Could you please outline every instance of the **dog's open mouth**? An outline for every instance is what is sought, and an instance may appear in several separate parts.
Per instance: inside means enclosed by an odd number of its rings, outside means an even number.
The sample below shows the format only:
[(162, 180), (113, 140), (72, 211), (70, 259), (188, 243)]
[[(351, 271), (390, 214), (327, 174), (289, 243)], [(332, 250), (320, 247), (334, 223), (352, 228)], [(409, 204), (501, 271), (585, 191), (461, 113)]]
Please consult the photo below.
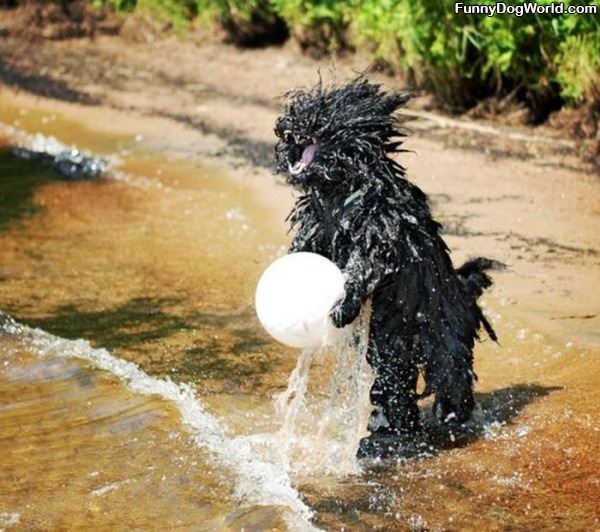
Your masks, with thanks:
[(288, 163), (288, 166), (290, 174), (295, 176), (299, 174), (307, 167), (311, 164), (315, 157), (318, 150), (318, 144), (314, 143), (308, 145), (303, 149), (301, 157), (297, 162), (292, 165), (291, 163)]

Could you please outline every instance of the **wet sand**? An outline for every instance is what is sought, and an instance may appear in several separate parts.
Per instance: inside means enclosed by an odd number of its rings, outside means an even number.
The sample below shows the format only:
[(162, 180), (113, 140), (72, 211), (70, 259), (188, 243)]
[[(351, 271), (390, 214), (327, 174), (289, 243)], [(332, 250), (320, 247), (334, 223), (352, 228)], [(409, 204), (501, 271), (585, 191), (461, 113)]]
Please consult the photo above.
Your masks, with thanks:
[[(1, 153), (3, 198), (11, 188), (22, 190), (0, 223), (0, 309), (25, 323), (65, 338), (83, 338), (123, 359), (138, 363), (145, 373), (192, 384), (208, 409), (226, 422), (238, 435), (272, 426), (271, 396), (283, 389), (297, 354), (274, 344), (259, 327), (252, 308), (252, 295), (258, 274), (288, 243), (284, 219), (293, 198), (269, 171), (229, 152), (222, 138), (168, 119), (35, 98), (1, 89), (0, 121), (33, 133), (41, 131), (108, 157), (119, 171), (107, 181), (70, 183)], [(298, 478), (293, 481), (315, 513), (315, 523), (324, 529), (584, 530), (597, 528), (599, 511), (600, 391), (598, 282), (600, 278), (600, 184), (596, 176), (540, 164), (460, 151), (421, 137), (406, 141), (415, 153), (402, 156), (412, 179), (431, 195), (437, 218), (443, 222), (456, 264), (476, 253), (506, 262), (510, 269), (495, 275), (495, 286), (483, 300), (500, 338), (500, 346), (486, 340), (476, 348), (478, 402), (475, 434), (430, 458), (376, 467), (357, 477)], [(148, 402), (119, 388), (119, 383), (98, 385), (99, 391), (80, 390), (80, 373), (91, 372), (100, 383), (111, 378), (71, 362), (37, 362), (29, 353), (0, 349), (9, 362), (1, 375), (3, 404), (20, 405), (14, 413), (2, 411), (2, 451), (8, 471), (20, 472), (23, 454), (30, 457), (22, 478), (39, 480), (23, 491), (13, 477), (3, 480), (0, 513), (18, 512), (22, 524), (72, 528), (87, 522), (96, 498), (93, 491), (133, 477), (150, 464), (166, 474), (174, 469), (160, 449), (193, 457), (198, 451), (168, 440), (169, 430), (185, 433), (168, 403)], [(11, 428), (17, 422), (33, 431), (43, 410), (63, 412), (53, 401), (58, 392), (82, 398), (89, 392), (112, 405), (127, 431), (109, 437), (110, 445), (97, 447), (73, 469), (68, 446), (57, 445), (59, 479), (84, 478), (53, 504), (47, 489), (56, 478), (47, 474), (39, 440), (15, 436)], [(181, 504), (193, 504), (197, 486), (212, 486), (213, 476), (190, 470), (185, 485), (170, 483), (164, 489), (180, 499), (159, 506), (136, 497), (135, 482), (104, 493), (113, 499), (97, 513), (100, 526), (110, 526), (121, 509), (137, 507), (130, 515), (132, 526), (164, 529), (176, 524)], [(229, 498), (218, 490), (208, 497), (206, 515), (219, 514), (215, 527), (226, 528)], [(247, 131), (268, 140), (276, 110), (260, 107)], [(74, 418), (87, 420), (94, 440), (108, 430), (95, 414), (68, 406)], [(85, 476), (99, 460), (124, 475), (108, 475), (102, 485)], [(284, 527), (280, 512), (262, 514), (259, 506), (256, 529)], [(55, 413), (50, 431), (65, 435), (73, 423)], [(144, 420), (140, 428), (127, 425), (130, 404)], [(204, 111), (220, 116), (222, 103), (206, 99)], [(34, 392), (20, 381), (40, 374), (40, 388)], [(193, 513), (180, 527), (192, 529), (205, 518)], [(81, 433), (72, 453), (91, 435)], [(124, 447), (129, 454), (114, 453)]]

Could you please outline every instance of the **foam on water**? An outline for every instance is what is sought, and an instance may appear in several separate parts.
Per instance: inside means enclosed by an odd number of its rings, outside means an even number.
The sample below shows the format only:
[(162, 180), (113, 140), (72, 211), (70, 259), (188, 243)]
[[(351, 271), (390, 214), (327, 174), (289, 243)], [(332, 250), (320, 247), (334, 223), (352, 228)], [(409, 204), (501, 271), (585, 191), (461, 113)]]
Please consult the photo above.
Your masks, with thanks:
[(276, 400), (276, 409), (281, 418), (281, 429), (276, 433), (231, 437), (223, 421), (206, 411), (191, 386), (148, 375), (135, 364), (111, 355), (106, 349), (94, 348), (85, 340), (65, 340), (41, 330), (27, 327), (4, 315), (0, 315), (0, 332), (16, 336), (36, 356), (73, 357), (85, 360), (120, 379), (132, 392), (156, 395), (175, 404), (195, 444), (209, 451), (218, 463), (230, 470), (236, 478), (234, 495), (242, 504), (261, 505), (275, 505), (287, 507), (286, 520), (291, 529), (316, 530), (310, 521), (313, 512), (302, 502), (289, 476), (330, 474), (341, 475), (359, 473), (359, 468), (355, 456), (360, 438), (364, 435), (370, 410), (369, 391), (373, 376), (365, 358), (370, 312), (368, 306), (352, 326), (345, 329), (338, 344), (329, 354), (334, 359), (330, 366), (326, 390), (309, 390), (311, 363), (327, 354), (307, 350), (300, 354), (296, 367), (290, 376), (288, 387)]
[(164, 189), (168, 187), (158, 180), (142, 176), (134, 175), (119, 169), (121, 158), (116, 154), (107, 155), (101, 158), (88, 154), (75, 145), (67, 145), (61, 142), (57, 138), (39, 133), (31, 134), (15, 126), (0, 122), (0, 134), (10, 139), (14, 154), (22, 158), (30, 158), (27, 154), (45, 154), (51, 157), (58, 157), (62, 154), (67, 154), (67, 159), (74, 154), (76, 161), (82, 158), (89, 158), (90, 165), (77, 167), (72, 171), (76, 173), (83, 169), (84, 171), (81, 177), (85, 177), (85, 170), (91, 171), (93, 176), (102, 174), (104, 178), (109, 178), (113, 180), (123, 182), (138, 188), (149, 189)]
[(57, 155), (63, 151), (71, 149), (52, 136), (44, 135), (40, 133), (30, 134), (15, 126), (0, 122), (0, 134), (10, 138), (13, 145), (33, 151), (46, 153), (49, 155)]
[(20, 514), (16, 512), (0, 512), (0, 532), (3, 532), (9, 528), (17, 526), (20, 522), (21, 518)]
[(249, 441), (238, 438), (233, 439), (227, 436), (227, 429), (221, 421), (206, 411), (190, 386), (186, 384), (177, 384), (170, 380), (149, 376), (136, 365), (113, 356), (105, 349), (94, 349), (87, 341), (62, 339), (40, 330), (24, 326), (7, 317), (0, 315), (0, 332), (13, 335), (24, 341), (31, 352), (40, 357), (48, 356), (73, 357), (89, 361), (99, 368), (119, 378), (134, 393), (157, 395), (175, 404), (181, 413), (182, 419), (196, 444), (210, 452), (218, 463), (232, 471), (237, 480), (234, 494), (243, 504), (284, 506), (290, 509), (286, 514), (286, 520), (291, 529), (303, 530), (316, 530), (310, 522), (312, 512), (301, 500), (297, 491), (292, 487), (288, 472), (278, 463), (261, 459)]

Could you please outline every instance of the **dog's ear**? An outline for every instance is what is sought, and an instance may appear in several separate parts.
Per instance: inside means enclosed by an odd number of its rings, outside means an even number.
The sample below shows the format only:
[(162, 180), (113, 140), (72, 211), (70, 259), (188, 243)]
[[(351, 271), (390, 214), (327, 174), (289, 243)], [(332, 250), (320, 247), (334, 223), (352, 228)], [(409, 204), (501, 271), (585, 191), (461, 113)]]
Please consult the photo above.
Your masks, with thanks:
[(382, 102), (382, 108), (384, 113), (391, 115), (396, 111), (402, 106), (406, 104), (410, 98), (410, 94), (405, 91), (397, 91), (388, 93), (383, 97)]

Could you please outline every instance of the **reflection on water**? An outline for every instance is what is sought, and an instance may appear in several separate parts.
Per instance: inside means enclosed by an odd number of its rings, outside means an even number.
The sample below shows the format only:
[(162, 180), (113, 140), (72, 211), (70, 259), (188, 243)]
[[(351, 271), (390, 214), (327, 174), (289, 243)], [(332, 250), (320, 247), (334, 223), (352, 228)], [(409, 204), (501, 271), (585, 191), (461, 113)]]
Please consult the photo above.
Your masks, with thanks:
[(17, 223), (20, 219), (35, 214), (42, 206), (34, 201), (34, 195), (37, 188), (53, 181), (53, 172), (31, 161), (27, 161), (11, 156), (9, 148), (0, 146), (0, 199), (1, 203), (0, 212), (0, 230), (4, 230), (11, 224)]
[[(249, 191), (219, 175), (206, 177), (196, 165), (173, 161), (171, 173), (153, 181), (161, 187), (139, 187), (109, 179), (97, 182), (63, 183), (28, 162), (15, 161), (6, 151), (0, 160), (1, 180), (9, 191), (22, 186), (18, 176), (42, 173), (33, 186), (23, 179), (28, 198), (18, 219), (13, 215), (0, 234), (2, 257), (0, 292), (0, 307), (20, 320), (66, 338), (85, 338), (125, 358), (142, 364), (147, 371), (182, 379), (202, 379), (199, 385), (208, 391), (220, 391), (227, 375), (226, 389), (255, 390), (268, 377), (267, 370), (283, 379), (291, 362), (282, 358), (282, 349), (270, 342), (259, 326), (252, 309), (253, 281), (267, 262), (279, 252), (281, 243), (274, 246), (268, 239), (274, 232), (270, 220), (257, 216), (260, 207), (253, 202)], [(129, 165), (151, 175), (157, 159), (140, 157)], [(233, 209), (244, 216), (227, 216)], [(3, 195), (13, 205), (13, 196)], [(196, 180), (190, 179), (190, 174), (199, 174)], [(225, 182), (219, 190), (215, 182)]]
[(53, 310), (49, 316), (28, 319), (29, 324), (65, 338), (75, 339), (86, 338), (95, 345), (118, 351), (142, 352), (159, 341), (165, 341), (176, 333), (198, 333), (210, 328), (225, 331), (230, 335), (231, 341), (226, 343), (214, 336), (195, 338), (190, 347), (183, 349), (181, 363), (167, 368), (154, 367), (155, 372), (169, 373), (172, 377), (189, 378), (222, 379), (227, 376), (239, 378), (267, 372), (270, 366), (269, 360), (261, 354), (267, 343), (265, 336), (259, 332), (257, 326), (249, 327), (249, 323), (255, 322), (254, 314), (249, 315), (247, 311), (240, 314), (216, 314), (194, 311), (185, 314), (169, 311), (170, 307), (185, 304), (183, 298), (154, 298), (138, 297), (112, 308), (96, 311), (82, 311), (72, 305), (61, 306)]
[[(356, 530), (495, 529), (595, 529), (600, 505), (600, 486), (594, 473), (600, 470), (600, 369), (596, 348), (573, 344), (578, 328), (574, 322), (569, 340), (538, 331), (490, 295), (487, 300), (503, 345), (481, 343), (476, 354), (479, 411), (463, 434), (443, 433), (425, 412), (435, 450), (430, 457), (396, 464), (371, 464), (360, 474), (341, 476), (332, 467), (324, 474), (304, 461), (307, 456), (319, 464), (330, 449), (319, 449), (313, 433), (344, 431), (344, 422), (322, 423), (323, 414), (301, 407), (293, 425), (295, 443), (313, 440), (302, 452), (291, 452), (290, 480), (281, 467), (268, 461), (280, 442), (271, 438), (263, 456), (258, 441), (282, 428), (271, 398), (284, 390), (297, 353), (274, 344), (261, 330), (252, 310), (252, 296), (257, 276), (285, 245), (283, 220), (274, 220), (249, 186), (194, 162), (143, 153), (142, 149), (124, 158), (116, 179), (71, 183), (57, 181), (50, 171), (0, 152), (0, 308), (28, 325), (71, 340), (83, 338), (93, 345), (63, 340), (27, 329), (0, 336), (0, 528), (14, 524), (35, 529), (100, 527), (109, 528), (261, 530), (294, 527), (307, 529), (305, 502), (315, 511), (314, 522), (323, 528)], [(83, 148), (109, 154), (130, 140), (96, 135), (54, 116), (49, 132), (69, 132)], [(327, 396), (332, 358), (317, 359), (308, 384), (309, 399)], [(138, 380), (128, 378), (126, 360), (139, 364)], [(21, 125), (34, 127), (41, 118), (26, 114)], [(186, 416), (199, 407), (202, 413), (200, 425)], [(176, 383), (189, 383), (189, 395), (180, 396)], [(10, 109), (11, 120), (21, 115)]]

